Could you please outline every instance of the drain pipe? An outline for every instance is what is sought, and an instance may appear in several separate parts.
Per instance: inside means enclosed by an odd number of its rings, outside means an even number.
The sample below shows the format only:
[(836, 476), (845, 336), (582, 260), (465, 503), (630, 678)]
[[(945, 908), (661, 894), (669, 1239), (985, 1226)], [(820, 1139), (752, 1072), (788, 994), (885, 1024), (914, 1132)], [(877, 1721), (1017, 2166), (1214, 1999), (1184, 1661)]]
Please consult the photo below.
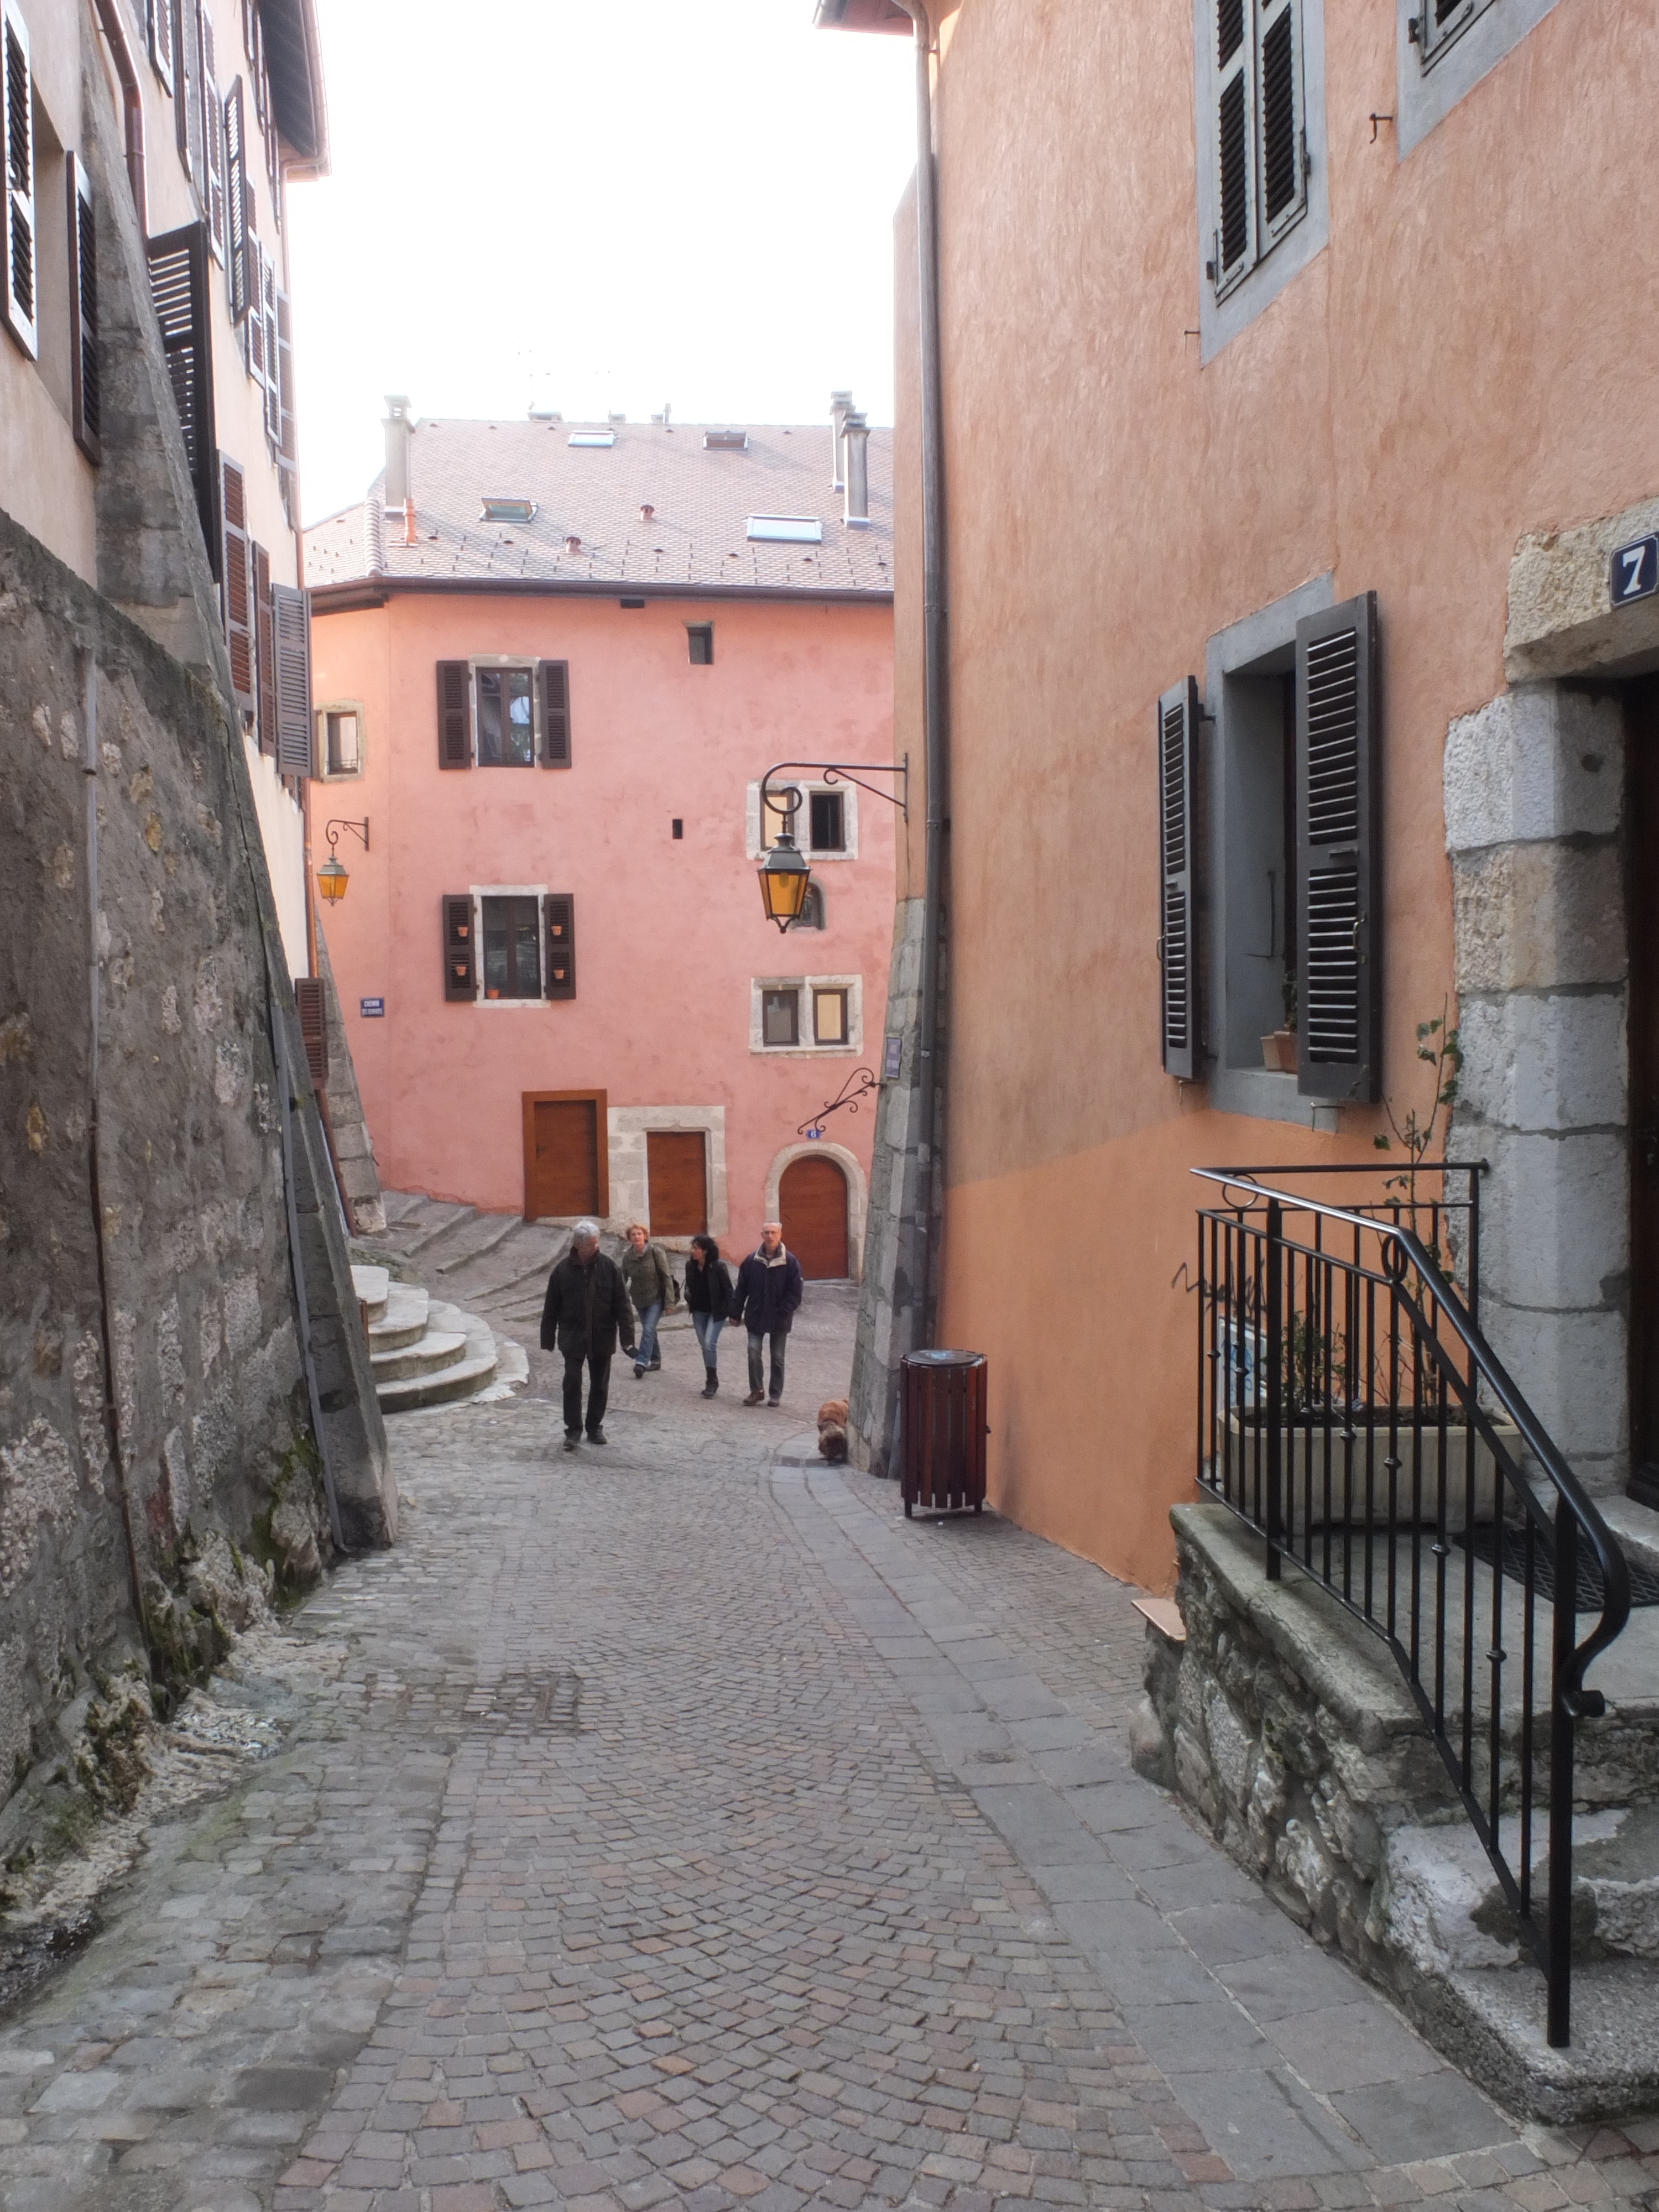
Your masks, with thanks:
[(141, 237), (148, 238), (143, 111), (140, 82), (116, 0), (94, 0), (99, 22), (109, 44), (122, 94), (125, 131), (125, 152), (129, 183), (136, 210)]
[(914, 1347), (924, 1348), (932, 1344), (937, 1321), (939, 1243), (934, 1223), (942, 1218), (943, 1184), (940, 1138), (943, 1102), (939, 1053), (941, 936), (945, 873), (949, 744), (941, 364), (936, 167), (933, 147), (931, 62), (933, 43), (923, 0), (897, 0), (914, 23), (917, 118), (916, 200), (921, 379), (924, 625), (924, 750), (927, 797), (921, 998), (919, 1053), (922, 1121), (917, 1145), (916, 1223), (921, 1249), (919, 1297), (913, 1309)]

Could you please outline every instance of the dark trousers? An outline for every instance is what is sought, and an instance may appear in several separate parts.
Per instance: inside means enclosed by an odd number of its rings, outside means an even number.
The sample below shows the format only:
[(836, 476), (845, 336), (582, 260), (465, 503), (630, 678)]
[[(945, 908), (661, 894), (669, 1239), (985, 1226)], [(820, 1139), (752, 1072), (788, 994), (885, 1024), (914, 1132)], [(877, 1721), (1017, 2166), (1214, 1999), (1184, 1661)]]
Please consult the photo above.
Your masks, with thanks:
[(566, 1435), (578, 1434), (582, 1429), (582, 1370), (586, 1364), (589, 1376), (586, 1431), (591, 1437), (602, 1425), (607, 1404), (611, 1355), (588, 1355), (580, 1352), (566, 1354), (563, 1382), (563, 1407)]
[[(788, 1335), (786, 1330), (774, 1330), (767, 1333), (769, 1337), (769, 1396), (774, 1401), (781, 1398), (784, 1386), (786, 1357)], [(763, 1333), (751, 1330), (748, 1333), (748, 1376), (750, 1392), (759, 1392), (763, 1388)]]

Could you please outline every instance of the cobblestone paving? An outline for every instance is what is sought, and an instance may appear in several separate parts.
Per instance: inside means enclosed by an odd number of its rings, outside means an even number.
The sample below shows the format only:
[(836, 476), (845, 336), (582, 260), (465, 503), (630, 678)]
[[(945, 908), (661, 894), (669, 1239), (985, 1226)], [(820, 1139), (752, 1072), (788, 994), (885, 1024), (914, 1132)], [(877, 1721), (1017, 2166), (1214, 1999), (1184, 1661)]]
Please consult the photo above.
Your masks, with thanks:
[[(566, 1457), (544, 1364), (520, 1401), (402, 1418), (394, 1432), (407, 1533), (397, 1553), (345, 1565), (295, 1620), (286, 1659), (234, 1688), (283, 1718), (287, 1747), (232, 1797), (155, 1834), (90, 1950), (0, 2033), (0, 2201), (9, 2212), (476, 2212), (545, 2204), (585, 2212), (909, 2205), (1334, 2208), (1441, 2197), (1472, 2212), (1632, 2200), (1659, 2181), (1659, 2127), (1519, 2132), (1271, 1907), (1124, 1765), (1120, 1729), (1138, 1680), (1138, 1624), (1120, 1585), (1004, 1523), (905, 1524), (890, 1486), (809, 1466), (791, 1415), (696, 1399), (691, 1348), (670, 1340), (663, 1376), (616, 1386), (609, 1447)], [(821, 1291), (791, 1353), (795, 1421), (845, 1384), (850, 1302)]]

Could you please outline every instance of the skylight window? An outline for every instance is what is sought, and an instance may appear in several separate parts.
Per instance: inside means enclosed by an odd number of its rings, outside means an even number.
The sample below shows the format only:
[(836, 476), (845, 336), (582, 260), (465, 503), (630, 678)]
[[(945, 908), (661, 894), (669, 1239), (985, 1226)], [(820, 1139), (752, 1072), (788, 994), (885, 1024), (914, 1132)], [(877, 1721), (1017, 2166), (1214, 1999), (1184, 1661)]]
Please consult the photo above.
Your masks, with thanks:
[(617, 444), (614, 430), (577, 431), (571, 433), (568, 439), (568, 447), (574, 447), (609, 448)]
[(528, 524), (537, 513), (537, 504), (533, 500), (509, 497), (491, 497), (487, 495), (483, 498), (481, 520), (490, 522)]
[(800, 544), (820, 544), (823, 527), (817, 518), (771, 515), (750, 515), (747, 520), (747, 538), (751, 542), (771, 542)]
[(749, 444), (747, 430), (738, 429), (709, 429), (705, 432), (703, 441), (706, 450), (730, 450), (746, 451)]

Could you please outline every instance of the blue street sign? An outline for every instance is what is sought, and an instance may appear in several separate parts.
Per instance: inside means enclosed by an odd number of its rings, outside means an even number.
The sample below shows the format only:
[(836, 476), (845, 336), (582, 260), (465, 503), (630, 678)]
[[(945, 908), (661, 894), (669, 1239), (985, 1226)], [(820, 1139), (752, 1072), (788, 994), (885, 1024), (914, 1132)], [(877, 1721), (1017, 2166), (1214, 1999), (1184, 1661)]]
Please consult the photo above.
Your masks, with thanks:
[(362, 1018), (384, 1018), (386, 1010), (385, 1000), (382, 996), (360, 998), (360, 1013)]
[(1610, 584), (1612, 605), (1617, 606), (1654, 594), (1659, 588), (1659, 534), (1650, 534), (1617, 548), (1611, 556)]

